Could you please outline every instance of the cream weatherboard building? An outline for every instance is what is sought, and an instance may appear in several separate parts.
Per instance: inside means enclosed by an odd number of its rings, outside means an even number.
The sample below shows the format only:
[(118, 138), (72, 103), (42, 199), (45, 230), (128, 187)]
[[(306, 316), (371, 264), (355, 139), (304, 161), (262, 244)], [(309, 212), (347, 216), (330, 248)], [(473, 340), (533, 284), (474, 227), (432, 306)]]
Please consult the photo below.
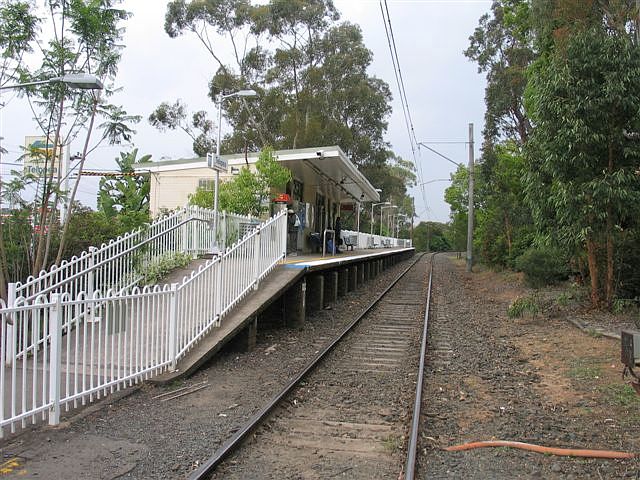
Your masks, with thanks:
[[(336, 218), (343, 209), (348, 209), (357, 215), (363, 202), (378, 202), (380, 198), (378, 192), (338, 146), (322, 147), (275, 151), (275, 156), (282, 165), (292, 172), (292, 180), (287, 186), (287, 192), (291, 198), (290, 208), (295, 211), (301, 222), (298, 238), (298, 249), (305, 250), (309, 249), (308, 238), (310, 233), (321, 233), (326, 229), (332, 229)], [(155, 216), (163, 210), (171, 210), (185, 206), (188, 202), (189, 195), (194, 193), (199, 186), (212, 189), (215, 172), (207, 166), (207, 160), (204, 156), (197, 158), (163, 161), (134, 165), (136, 172), (148, 172), (150, 176), (150, 204), (151, 214)], [(246, 165), (254, 171), (259, 152), (245, 154), (223, 155), (223, 159), (228, 163), (227, 171), (220, 174), (220, 182), (233, 178)]]

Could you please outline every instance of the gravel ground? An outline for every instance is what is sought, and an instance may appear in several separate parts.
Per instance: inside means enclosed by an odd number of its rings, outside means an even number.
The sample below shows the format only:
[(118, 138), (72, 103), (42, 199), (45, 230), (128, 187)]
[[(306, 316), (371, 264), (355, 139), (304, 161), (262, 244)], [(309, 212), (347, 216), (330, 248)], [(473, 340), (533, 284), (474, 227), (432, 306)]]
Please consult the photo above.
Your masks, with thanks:
[[(259, 325), (256, 350), (247, 353), (228, 348), (209, 365), (189, 379), (166, 387), (156, 387), (145, 384), (117, 402), (108, 397), (96, 407), (71, 417), (58, 428), (41, 427), (5, 442), (0, 450), (7, 462), (12, 462), (5, 478), (61, 478), (108, 479), (115, 478), (150, 479), (183, 478), (209, 456), (258, 409), (287, 383), (288, 379), (313, 357), (340, 328), (350, 321), (388, 285), (412, 260), (406, 260), (383, 272), (363, 288), (347, 294), (328, 309), (309, 314), (303, 327), (298, 329), (287, 328), (273, 321), (271, 325)], [(188, 385), (207, 385), (199, 391), (170, 400), (157, 396)]]
[(479, 440), (511, 440), (560, 447), (618, 450), (632, 452), (640, 452), (640, 400), (620, 378), (619, 344), (611, 339), (585, 333), (566, 321), (572, 312), (556, 311), (549, 315), (509, 319), (506, 314), (507, 307), (518, 296), (530, 294), (511, 278), (493, 272), (465, 273), (462, 262), (441, 255), (436, 258), (434, 291), (422, 425), (419, 465), (420, 478), (474, 478), (511, 479), (515, 478), (586, 479), (640, 478), (638, 460), (605, 460), (559, 457), (503, 448), (479, 449), (456, 453), (443, 451), (441, 447)]

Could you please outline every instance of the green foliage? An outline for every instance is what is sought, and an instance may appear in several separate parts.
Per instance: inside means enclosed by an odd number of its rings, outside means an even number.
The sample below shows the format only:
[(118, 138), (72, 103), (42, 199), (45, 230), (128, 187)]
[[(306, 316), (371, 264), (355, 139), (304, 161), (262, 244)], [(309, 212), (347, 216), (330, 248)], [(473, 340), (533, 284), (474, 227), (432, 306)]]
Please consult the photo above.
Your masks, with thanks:
[(573, 361), (568, 373), (569, 377), (578, 381), (590, 381), (599, 379), (602, 375), (602, 368), (598, 365), (591, 359), (578, 359)]
[[(264, 211), (270, 193), (274, 190), (282, 192), (286, 183), (291, 180), (291, 172), (279, 164), (273, 153), (273, 149), (268, 147), (262, 150), (256, 163), (256, 172), (254, 173), (247, 167), (241, 168), (239, 174), (229, 181), (222, 183), (219, 188), (219, 209), (240, 214), (258, 216)], [(189, 196), (189, 204), (210, 208), (213, 204), (213, 192), (198, 188), (195, 193)]]
[[(43, 134), (54, 147), (47, 149), (43, 160), (50, 165), (52, 153), (75, 138), (84, 142), (78, 170), (82, 170), (88, 154), (102, 142), (116, 143), (122, 140), (129, 141), (134, 132), (129, 125), (139, 120), (137, 116), (127, 115), (123, 108), (105, 103), (115, 89), (114, 83), (121, 54), (123, 30), (122, 23), (130, 14), (117, 7), (121, 0), (84, 1), (80, 0), (39, 2), (12, 0), (0, 2), (0, 48), (3, 60), (0, 64), (0, 85), (11, 83), (24, 83), (64, 76), (69, 73), (88, 72), (99, 77), (106, 86), (101, 97), (92, 91), (72, 89), (60, 81), (19, 88), (19, 94), (27, 97), (34, 113), (34, 117)], [(54, 245), (58, 243), (57, 263), (67, 249), (66, 240), (70, 224), (65, 222), (61, 239), (53, 237), (60, 235), (57, 216), (53, 214), (63, 202), (73, 205), (80, 175), (69, 192), (63, 191), (61, 179), (53, 175), (53, 169), (49, 168), (48, 179), (23, 176), (12, 188), (13, 205), (28, 205), (34, 216), (33, 223), (41, 227), (25, 248), (32, 249), (25, 256), (31, 263), (32, 274), (49, 267)], [(5, 283), (9, 276), (8, 253), (14, 246), (4, 243), (12, 238), (3, 234), (0, 238), (0, 295), (6, 295)], [(91, 134), (99, 119), (102, 135), (93, 140)], [(34, 199), (31, 191), (25, 192), (26, 187), (36, 183), (38, 195)]]
[(1, 67), (0, 75), (0, 79), (9, 81), (13, 76), (11, 73), (12, 70), (17, 73), (22, 67), (22, 61), (25, 53), (29, 53), (33, 51), (32, 45), (37, 36), (39, 26), (41, 21), (31, 10), (29, 2), (25, 1), (13, 1), (11, 2), (4, 2), (0, 7), (0, 48), (4, 61)]
[(464, 251), (467, 247), (468, 202), (468, 169), (461, 165), (453, 175), (451, 184), (445, 191), (445, 200), (450, 206), (450, 211), (451, 225), (448, 231), (448, 242), (454, 251)]
[(588, 254), (592, 289), (591, 298), (596, 305), (604, 295), (607, 304), (612, 301), (616, 288), (614, 276), (609, 273), (617, 269), (616, 249), (629, 227), (636, 228), (640, 202), (640, 187), (635, 172), (640, 162), (640, 144), (625, 136), (625, 132), (636, 131), (640, 121), (640, 52), (629, 35), (608, 29), (595, 20), (582, 29), (578, 26), (558, 40), (550, 52), (536, 61), (527, 90), (527, 108), (536, 126), (527, 146), (526, 197), (539, 229), (554, 237), (569, 251), (584, 247)]
[(163, 255), (144, 267), (143, 278), (140, 282), (141, 285), (153, 285), (157, 284), (169, 273), (178, 268), (184, 268), (194, 259), (188, 254), (177, 252)]
[[(640, 240), (640, 188), (636, 173), (640, 166), (640, 54), (637, 35), (640, 26), (634, 2), (606, 2), (502, 0), (493, 2), (490, 13), (481, 17), (465, 55), (476, 62), (480, 71), (487, 74), (485, 127), (482, 157), (476, 176), (476, 223), (474, 248), (483, 262), (496, 266), (513, 267), (514, 261), (533, 245), (554, 244), (576, 271), (589, 280), (592, 305), (612, 305), (615, 297), (640, 298), (640, 255), (636, 246)], [(451, 186), (447, 200), (452, 206), (452, 233), (461, 241), (466, 209), (463, 183)]]
[(523, 105), (523, 95), (527, 82), (527, 68), (535, 58), (535, 52), (532, 45), (530, 6), (532, 2), (528, 0), (503, 0), (492, 2), (491, 14), (485, 14), (480, 18), (479, 25), (470, 38), (470, 46), (464, 53), (468, 58), (477, 62), (479, 72), (487, 72), (487, 86), (485, 92), (486, 105), (484, 138), (486, 147), (493, 145), (497, 140), (506, 139), (522, 144), (526, 142), (531, 126)]
[(451, 247), (448, 240), (447, 235), (449, 228), (446, 224), (435, 222), (422, 222), (415, 227), (413, 236), (414, 246), (417, 251), (438, 252), (450, 251)]
[[(79, 255), (84, 251), (88, 251), (90, 247), (100, 247), (103, 243), (107, 243), (128, 231), (128, 224), (119, 216), (111, 218), (107, 216), (102, 212), (97, 212), (90, 209), (79, 204), (75, 204), (70, 221), (69, 233), (68, 238), (63, 251), (63, 258), (70, 258), (75, 255)], [(54, 237), (52, 240), (54, 245), (59, 244), (59, 230), (53, 231)]]
[(494, 267), (513, 268), (516, 258), (531, 246), (535, 232), (532, 225), (531, 215), (524, 201), (522, 174), (524, 159), (515, 143), (509, 142), (485, 148), (482, 162), (477, 169), (475, 190), (479, 205), (476, 216), (476, 228), (474, 232), (474, 246), (483, 262)]
[(188, 118), (187, 107), (180, 99), (171, 104), (165, 102), (161, 103), (152, 114), (148, 118), (149, 123), (161, 131), (180, 129), (189, 135), (193, 141), (193, 151), (199, 156), (204, 157), (209, 153), (215, 150), (215, 140), (212, 138), (214, 125), (212, 121), (207, 119), (207, 115), (205, 111), (199, 111), (192, 114), (190, 121)]
[(116, 159), (119, 169), (123, 176), (116, 179), (104, 177), (100, 180), (97, 203), (98, 210), (111, 220), (117, 217), (126, 230), (132, 230), (150, 221), (149, 210), (150, 184), (149, 177), (145, 175), (134, 175), (133, 164), (150, 162), (151, 155), (146, 155), (137, 160), (138, 149), (134, 150), (128, 153), (120, 152), (120, 158)]
[(628, 299), (616, 298), (613, 303), (612, 308), (612, 313), (617, 314), (621, 314), (623, 313), (637, 310), (637, 302), (632, 299)]
[(640, 408), (640, 397), (631, 386), (622, 384), (616, 384), (618, 383), (606, 385), (600, 390), (605, 394), (607, 402), (613, 405), (635, 409)]
[(534, 293), (533, 295), (524, 297), (519, 297), (510, 304), (507, 310), (507, 314), (509, 318), (519, 318), (527, 313), (535, 317), (539, 313), (543, 310), (538, 294)]
[(32, 253), (30, 247), (33, 233), (33, 229), (31, 211), (26, 208), (12, 210), (10, 214), (2, 218), (2, 231), (4, 247), (3, 252), (6, 256), (3, 260), (7, 269), (7, 280), (12, 282), (25, 280), (31, 272), (31, 257)]
[(549, 247), (533, 247), (524, 252), (521, 256), (516, 259), (516, 268), (524, 273), (526, 282), (533, 288), (538, 288), (556, 283), (559, 281), (567, 278), (567, 269), (566, 262), (561, 253), (556, 249)]
[[(222, 140), (221, 151), (236, 152), (259, 149), (266, 145), (284, 149), (339, 145), (376, 187), (382, 188), (387, 199), (392, 198), (396, 204), (405, 196), (410, 179), (406, 178), (407, 168), (394, 169), (400, 162), (394, 161), (384, 138), (390, 111), (391, 91), (385, 82), (366, 73), (372, 61), (372, 53), (365, 47), (360, 27), (347, 22), (337, 23), (340, 17), (331, 0), (302, 0), (290, 1), (272, 0), (255, 5), (245, 0), (227, 0), (216, 2), (175, 0), (168, 3), (165, 19), (165, 30), (172, 38), (185, 34), (196, 35), (219, 68), (210, 82), (210, 98), (247, 88), (255, 89), (258, 95), (249, 99), (241, 97), (227, 97), (221, 106), (233, 132)], [(167, 128), (182, 128), (194, 138), (196, 129), (187, 122), (186, 111), (166, 103), (160, 106), (151, 122)], [(239, 45), (257, 45), (243, 50)], [(234, 55), (223, 55), (225, 48)]]

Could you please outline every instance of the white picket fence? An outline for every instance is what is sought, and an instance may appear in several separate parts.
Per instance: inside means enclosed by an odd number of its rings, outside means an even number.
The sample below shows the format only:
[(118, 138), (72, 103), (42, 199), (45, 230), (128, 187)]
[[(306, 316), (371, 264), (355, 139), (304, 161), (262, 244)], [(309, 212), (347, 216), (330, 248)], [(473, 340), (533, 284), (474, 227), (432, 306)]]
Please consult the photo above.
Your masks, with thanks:
[[(81, 288), (91, 284), (90, 274), (96, 275), (98, 263), (107, 262), (105, 256), (95, 263), (86, 262), (84, 266), (68, 267), (79, 280), (70, 287), (71, 282), (44, 280), (38, 283), (39, 293), (32, 287), (16, 290), (24, 293), (8, 305), (0, 304), (0, 347), (4, 361), (0, 363), (0, 437), (7, 427), (13, 431), (41, 418), (52, 424), (58, 424), (61, 410), (75, 407), (174, 367), (177, 361), (205, 335), (220, 323), (226, 314), (286, 256), (286, 212), (281, 212), (245, 235), (222, 254), (209, 261), (179, 284), (139, 288), (123, 286), (115, 276), (104, 274), (110, 289)], [(191, 252), (208, 248), (205, 232), (196, 227), (196, 234), (179, 234), (162, 240), (159, 233), (147, 235), (145, 242), (154, 246), (148, 250), (163, 253), (161, 248), (186, 249)], [(187, 213), (182, 217), (172, 219), (165, 231), (174, 231), (196, 224)], [(110, 268), (126, 276), (132, 263), (123, 260)], [(125, 256), (131, 244), (124, 242), (112, 251)], [(237, 225), (250, 223), (240, 218)], [(156, 239), (161, 244), (156, 251)]]

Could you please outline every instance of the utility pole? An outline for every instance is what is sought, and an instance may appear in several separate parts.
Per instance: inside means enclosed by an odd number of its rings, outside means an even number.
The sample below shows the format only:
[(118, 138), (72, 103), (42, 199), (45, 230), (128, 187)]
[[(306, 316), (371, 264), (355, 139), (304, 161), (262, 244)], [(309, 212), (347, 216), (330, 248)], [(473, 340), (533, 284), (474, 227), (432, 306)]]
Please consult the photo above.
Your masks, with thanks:
[(469, 123), (469, 155), (468, 172), (469, 176), (468, 191), (468, 218), (467, 241), (466, 268), (467, 273), (472, 271), (473, 259), (472, 255), (473, 239), (474, 209), (474, 201), (473, 197), (474, 191), (474, 144), (473, 123)]
[(415, 201), (414, 197), (411, 197), (412, 204), (411, 219), (411, 233), (410, 231), (411, 246), (414, 246), (414, 226), (415, 206)]

